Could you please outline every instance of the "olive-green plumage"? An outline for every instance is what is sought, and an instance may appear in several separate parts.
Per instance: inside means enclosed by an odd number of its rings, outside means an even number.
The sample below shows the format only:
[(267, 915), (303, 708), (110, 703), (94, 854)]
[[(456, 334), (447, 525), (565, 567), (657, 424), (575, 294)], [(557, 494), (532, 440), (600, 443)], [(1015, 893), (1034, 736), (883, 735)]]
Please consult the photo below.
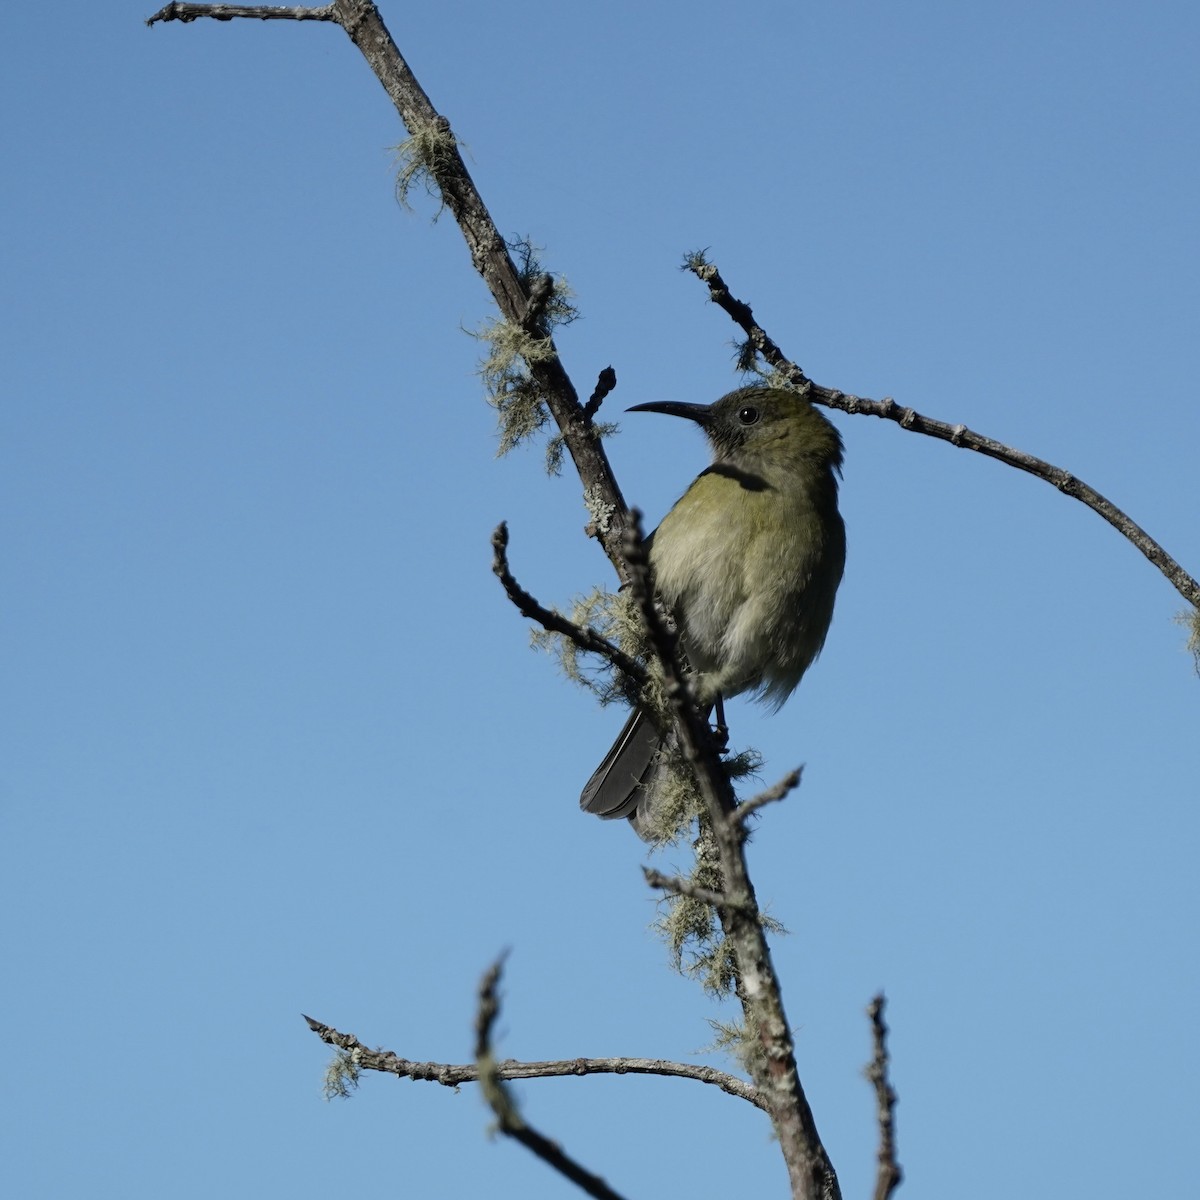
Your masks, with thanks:
[[(699, 699), (707, 705), (719, 698), (750, 691), (776, 708), (789, 696), (824, 645), (845, 560), (845, 529), (836, 504), (843, 446), (836, 428), (802, 396), (780, 389), (747, 386), (707, 406), (667, 402), (638, 405), (629, 411), (652, 411), (685, 417), (701, 425), (713, 449), (713, 463), (695, 480), (653, 533), (649, 550), (658, 594), (677, 619)], [(581, 795), (581, 807), (604, 817), (635, 817), (663, 739), (641, 710), (636, 711)]]

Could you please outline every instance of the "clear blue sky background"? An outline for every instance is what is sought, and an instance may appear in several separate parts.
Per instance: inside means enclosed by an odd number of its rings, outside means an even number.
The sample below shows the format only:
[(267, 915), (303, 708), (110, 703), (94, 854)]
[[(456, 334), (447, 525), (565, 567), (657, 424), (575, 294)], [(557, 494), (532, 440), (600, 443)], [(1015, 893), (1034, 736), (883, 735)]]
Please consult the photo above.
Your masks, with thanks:
[[(570, 475), (547, 480), (536, 447), (499, 462), (468, 329), (492, 313), (452, 220), (402, 212), (392, 196), (397, 119), (380, 87), (337, 27), (248, 23), (143, 28), (153, 3), (9, 5), (0, 39), (3, 111), (2, 720), (0, 870), (6, 1082), (0, 1102), (0, 1190), (9, 1197), (568, 1196), (569, 1187), (513, 1145), (489, 1142), (479, 1096), (372, 1076), (349, 1104), (320, 1099), (326, 1050), (300, 1022), (303, 1011), (413, 1059), (465, 1060), (477, 978), (498, 950), (511, 946), (501, 1052), (521, 1058), (623, 1054), (702, 1060), (712, 1007), (667, 968), (631, 832), (581, 816), (576, 794), (619, 724), (536, 653), (489, 572), (491, 528), (506, 517), (519, 578), (548, 602), (611, 580)], [(1071, 469), (1127, 510), (1194, 572), (1200, 569), (1196, 356), (1200, 311), (1200, 11), (1191, 3), (512, 3), (384, 4), (391, 31), (460, 137), (501, 229), (534, 237), (575, 288), (585, 316), (559, 342), (581, 389), (609, 362), (621, 378), (611, 409), (654, 398), (711, 399), (732, 386), (729, 323), (677, 263), (703, 245), (782, 345), (820, 382), (960, 422)], [(793, 932), (776, 946), (804, 1079), (848, 1197), (867, 1195), (875, 1145), (864, 1006), (879, 987), (890, 996), (900, 1144), (910, 1194), (936, 1199), (1189, 1193), (1195, 1178), (1200, 695), (1169, 583), (1100, 519), (1035, 479), (879, 421), (842, 416), (849, 565), (825, 656), (779, 716), (738, 706), (734, 734), (767, 754), (769, 779), (804, 761), (804, 789), (764, 819), (752, 853), (760, 894)], [(746, 1106), (688, 1082), (572, 1078), (521, 1086), (526, 1114), (629, 1195), (783, 1195), (786, 1180), (764, 1118)], [(610, 449), (627, 496), (656, 520), (706, 460), (700, 437), (663, 417), (629, 416)]]

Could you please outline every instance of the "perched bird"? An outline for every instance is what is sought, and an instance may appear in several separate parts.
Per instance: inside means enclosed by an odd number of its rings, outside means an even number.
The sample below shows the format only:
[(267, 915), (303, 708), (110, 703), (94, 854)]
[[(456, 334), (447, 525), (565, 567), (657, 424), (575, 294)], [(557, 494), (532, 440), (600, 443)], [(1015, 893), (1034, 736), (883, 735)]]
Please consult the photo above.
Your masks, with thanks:
[[(750, 691), (777, 709), (791, 694), (825, 642), (845, 561), (845, 530), (836, 502), (843, 447), (838, 430), (808, 401), (795, 392), (760, 386), (739, 388), (709, 406), (670, 401), (639, 404), (630, 409), (684, 417), (699, 424), (710, 442), (714, 461), (693, 482), (648, 540), (657, 596), (676, 618), (699, 702), (709, 707), (722, 698)], [(650, 714), (637, 708), (581, 794), (581, 808), (604, 818), (630, 817), (638, 828), (639, 807), (651, 803), (655, 768), (665, 740)]]

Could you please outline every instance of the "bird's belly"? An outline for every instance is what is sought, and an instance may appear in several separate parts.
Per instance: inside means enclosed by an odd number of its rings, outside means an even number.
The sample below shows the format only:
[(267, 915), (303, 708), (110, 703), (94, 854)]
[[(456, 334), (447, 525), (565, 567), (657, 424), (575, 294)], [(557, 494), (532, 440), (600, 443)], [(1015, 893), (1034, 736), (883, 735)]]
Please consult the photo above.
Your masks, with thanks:
[(766, 513), (764, 504), (778, 498), (766, 495), (744, 504), (725, 507), (711, 520), (708, 515), (677, 506), (656, 534), (652, 554), (660, 595), (679, 618), (691, 667), (701, 675), (701, 691), (708, 696), (718, 691), (729, 695), (761, 687), (780, 700), (790, 693), (819, 648), (806, 633), (806, 592), (821, 554), (820, 537), (813, 528), (812, 512), (788, 513), (789, 520), (780, 522), (778, 510)]

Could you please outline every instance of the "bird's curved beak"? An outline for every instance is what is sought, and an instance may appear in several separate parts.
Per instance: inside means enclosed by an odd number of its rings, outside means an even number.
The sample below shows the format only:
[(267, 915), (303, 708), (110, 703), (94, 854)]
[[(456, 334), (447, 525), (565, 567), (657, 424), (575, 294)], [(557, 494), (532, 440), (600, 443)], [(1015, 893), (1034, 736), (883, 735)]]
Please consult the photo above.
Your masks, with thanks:
[(674, 401), (655, 401), (631, 406), (626, 412), (654, 412), (686, 418), (704, 426), (708, 425), (712, 415), (712, 406)]

